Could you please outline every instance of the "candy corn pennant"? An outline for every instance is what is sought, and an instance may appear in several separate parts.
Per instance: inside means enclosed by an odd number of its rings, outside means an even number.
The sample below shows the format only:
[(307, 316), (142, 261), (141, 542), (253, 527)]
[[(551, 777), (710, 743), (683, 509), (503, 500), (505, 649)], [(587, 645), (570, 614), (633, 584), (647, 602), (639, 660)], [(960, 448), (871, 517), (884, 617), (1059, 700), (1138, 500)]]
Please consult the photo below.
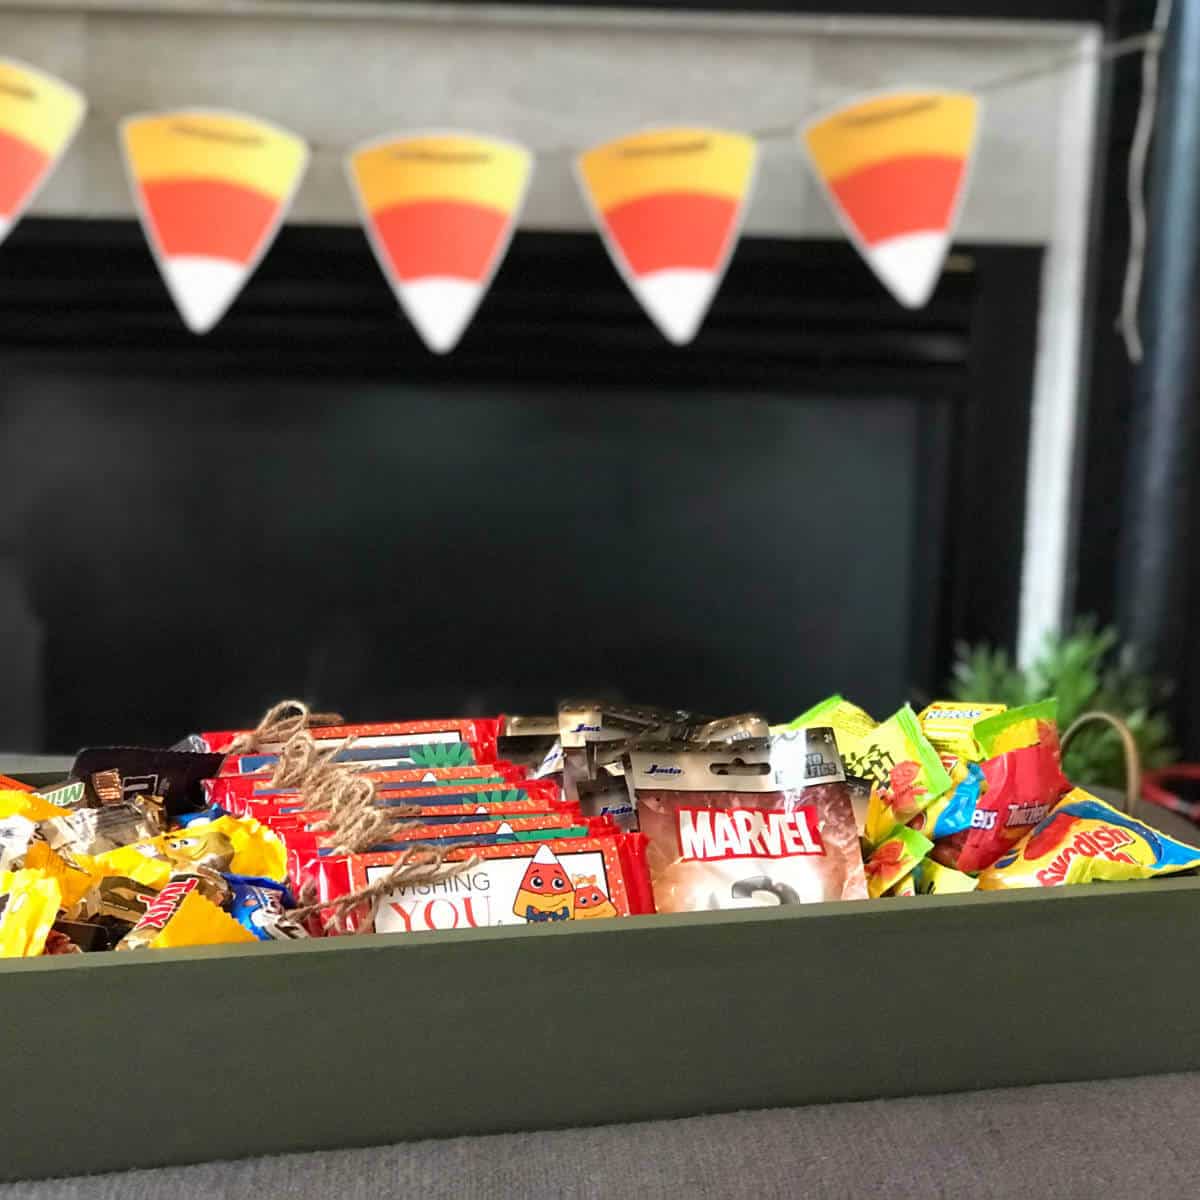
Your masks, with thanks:
[(914, 308), (924, 306), (935, 288), (957, 219), (978, 123), (979, 100), (970, 94), (951, 92), (920, 92), (914, 90), (877, 95), (858, 101), (808, 125), (801, 136), (820, 180), (846, 232), (877, 277), (901, 304)]
[(449, 133), (389, 137), (363, 146), (349, 156), (347, 167), (371, 247), (401, 306), (430, 350), (444, 354), (456, 346), (483, 298), (507, 250), (526, 193), (533, 159), (521, 146), (469, 134)]
[(699, 330), (735, 248), (752, 185), (757, 154), (756, 142), (742, 135), (701, 128), (674, 128), (642, 132), (587, 151), (575, 163), (580, 184), (610, 255), (631, 290), (666, 338), (676, 344), (689, 343)]
[(216, 111), (184, 111), (128, 118), (122, 125), (122, 138), (133, 192), (147, 239), (169, 291), (186, 325), (193, 333), (206, 333), (218, 323), (264, 256), (286, 214), (306, 166), (309, 152), (304, 142), (287, 131), (250, 117)]
[(4, 240), (50, 173), (76, 133), (86, 111), (86, 102), (77, 90), (60, 80), (12, 59), (0, 59), (0, 243)]

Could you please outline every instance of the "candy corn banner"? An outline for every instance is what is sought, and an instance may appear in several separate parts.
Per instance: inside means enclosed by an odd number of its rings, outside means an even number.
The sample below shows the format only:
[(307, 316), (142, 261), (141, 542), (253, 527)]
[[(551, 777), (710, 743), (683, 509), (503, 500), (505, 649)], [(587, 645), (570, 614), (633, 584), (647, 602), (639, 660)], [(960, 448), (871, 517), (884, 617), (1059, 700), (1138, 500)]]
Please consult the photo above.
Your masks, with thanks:
[(86, 110), (86, 104), (81, 94), (64, 82), (12, 59), (0, 59), (0, 242), (4, 241), (75, 135)]
[(911, 90), (875, 95), (846, 106), (808, 125), (801, 136), (811, 161), (845, 231), (875, 274), (901, 304), (914, 308), (924, 306), (936, 285), (955, 227), (975, 139), (979, 109), (979, 99), (967, 93)]
[(646, 131), (585, 152), (576, 162), (579, 182), (609, 253), (629, 287), (666, 338), (676, 344), (690, 343), (700, 328), (734, 250), (751, 190), (757, 154), (756, 142), (743, 135), (702, 128), (675, 128)]
[(284, 130), (249, 117), (214, 111), (184, 111), (127, 118), (122, 125), (122, 138), (135, 202), (159, 269), (185, 324), (195, 333), (205, 333), (216, 325), (239, 293), (266, 252), (286, 214), (307, 163), (308, 149), (303, 141)]
[(526, 194), (533, 160), (526, 150), (514, 144), (463, 132), (388, 137), (360, 148), (348, 159), (348, 172), (372, 249), (401, 306), (430, 350), (443, 354), (453, 349), (470, 323), (506, 252)]

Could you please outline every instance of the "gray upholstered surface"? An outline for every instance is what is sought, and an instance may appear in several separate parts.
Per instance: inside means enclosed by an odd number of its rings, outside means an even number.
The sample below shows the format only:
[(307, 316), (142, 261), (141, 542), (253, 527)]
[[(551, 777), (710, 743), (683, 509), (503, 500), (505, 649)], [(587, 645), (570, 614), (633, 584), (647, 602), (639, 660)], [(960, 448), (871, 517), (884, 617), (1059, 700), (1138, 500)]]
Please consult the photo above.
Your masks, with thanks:
[[(697, 1198), (743, 1196), (754, 1199), (878, 1196), (891, 1200), (941, 1197), (1070, 1198), (1180, 1197), (1200, 1195), (1200, 1074), (1179, 1075), (705, 1117), (668, 1122), (433, 1142), (242, 1161), (0, 1187), (0, 1200), (214, 1200), (263, 1200), (280, 1195), (299, 1200), (383, 1200), (394, 1197), (483, 1199), (508, 1196)], [(270, 1098), (240, 1087), (229, 1102), (246, 1104), (247, 1119)], [(420, 1102), (398, 1093), (396, 1103)]]

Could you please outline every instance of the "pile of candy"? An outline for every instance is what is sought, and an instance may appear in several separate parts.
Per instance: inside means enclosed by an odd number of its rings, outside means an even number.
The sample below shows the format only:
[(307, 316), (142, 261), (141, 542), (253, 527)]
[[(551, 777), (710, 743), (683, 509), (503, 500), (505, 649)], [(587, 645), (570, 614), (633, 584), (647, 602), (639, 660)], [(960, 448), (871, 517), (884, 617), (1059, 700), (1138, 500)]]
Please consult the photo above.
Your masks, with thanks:
[(0, 957), (216, 944), (365, 932), (403, 932), (572, 921), (636, 915), (1146, 878), (1200, 867), (1200, 853), (1072, 786), (1062, 775), (1054, 701), (1013, 710), (990, 704), (935, 703), (918, 715), (908, 706), (881, 723), (836, 695), (779, 727), (754, 714), (712, 720), (684, 712), (592, 702), (565, 702), (555, 717), (417, 721), (370, 725), (321, 724), (297, 704), (285, 722), (269, 715), (257, 730), (194, 735), (170, 750), (94, 749), (81, 752), (67, 781), (39, 791), (0, 776)]

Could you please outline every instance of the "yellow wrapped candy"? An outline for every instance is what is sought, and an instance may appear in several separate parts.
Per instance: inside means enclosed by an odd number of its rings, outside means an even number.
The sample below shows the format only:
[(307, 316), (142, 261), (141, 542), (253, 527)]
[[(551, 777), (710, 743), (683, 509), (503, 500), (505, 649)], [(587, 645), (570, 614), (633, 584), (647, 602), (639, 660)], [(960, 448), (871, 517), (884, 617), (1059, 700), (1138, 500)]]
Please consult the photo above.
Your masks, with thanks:
[[(918, 718), (922, 731), (937, 751), (941, 754), (955, 785), (966, 777), (966, 763), (979, 761), (983, 757), (974, 735), (974, 727), (977, 723), (1006, 712), (1005, 704), (938, 700), (929, 705), (920, 713)], [(955, 770), (960, 772), (956, 779)]]
[(223, 816), (214, 820), (193, 822), (184, 828), (97, 855), (92, 861), (103, 873), (123, 875), (152, 887), (161, 888), (173, 872), (204, 865), (221, 872), (270, 878), (279, 882), (286, 878), (286, 852), (282, 841), (275, 833), (254, 819)]
[(11, 790), (0, 790), (0, 820), (12, 816), (21, 816), (29, 820), (37, 822), (59, 816), (68, 815), (71, 810), (54, 805), (35, 792), (27, 792)]
[(40, 871), (26, 868), (15, 872), (6, 872), (0, 875), (0, 892), (4, 895), (5, 903), (0, 922), (0, 958), (37, 956), (43, 952), (47, 937), (60, 908), (61, 893), (57, 882)]
[(51, 849), (47, 843), (37, 840), (31, 844), (25, 856), (25, 867), (41, 871), (47, 877), (56, 880), (61, 892), (60, 907), (68, 912), (74, 909), (103, 874), (94, 869), (93, 861), (82, 855), (65, 857)]
[(201, 893), (202, 882), (196, 875), (178, 874), (171, 878), (155, 898), (149, 901), (146, 912), (117, 946), (117, 950), (132, 950), (144, 948), (164, 948), (232, 943), (255, 943), (258, 939), (244, 927)]

